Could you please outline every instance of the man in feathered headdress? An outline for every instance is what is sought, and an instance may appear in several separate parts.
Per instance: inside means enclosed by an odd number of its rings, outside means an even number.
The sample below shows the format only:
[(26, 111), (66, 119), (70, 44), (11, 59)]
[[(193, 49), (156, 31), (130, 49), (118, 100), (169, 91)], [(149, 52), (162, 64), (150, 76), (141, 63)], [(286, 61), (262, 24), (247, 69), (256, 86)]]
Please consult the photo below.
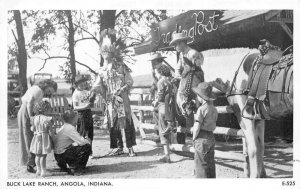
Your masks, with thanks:
[(131, 112), (129, 96), (129, 91), (133, 84), (133, 80), (130, 74), (131, 71), (123, 61), (122, 50), (125, 46), (121, 39), (116, 40), (113, 44), (112, 40), (116, 38), (116, 31), (112, 29), (107, 29), (101, 32), (101, 44), (100, 46), (101, 54), (104, 59), (104, 66), (100, 69), (98, 78), (91, 89), (96, 93), (100, 93), (105, 100), (107, 105), (106, 107), (107, 109), (106, 113), (108, 124), (110, 131), (110, 146), (112, 149), (116, 149), (113, 155), (118, 155), (123, 153), (123, 143), (121, 131), (123, 128), (125, 131), (126, 144), (129, 151), (129, 156), (135, 156), (136, 154), (133, 150), (133, 146), (136, 145), (135, 130), (131, 116)]

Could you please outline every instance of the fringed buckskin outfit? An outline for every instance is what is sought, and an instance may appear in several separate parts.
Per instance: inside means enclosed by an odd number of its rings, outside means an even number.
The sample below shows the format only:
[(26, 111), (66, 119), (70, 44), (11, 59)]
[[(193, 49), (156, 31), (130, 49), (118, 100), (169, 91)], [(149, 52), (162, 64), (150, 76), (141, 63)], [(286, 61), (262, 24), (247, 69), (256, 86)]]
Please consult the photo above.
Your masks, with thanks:
[(121, 132), (124, 127), (127, 148), (130, 148), (136, 144), (135, 130), (131, 114), (130, 102), (129, 97), (129, 91), (133, 84), (133, 80), (130, 74), (130, 69), (123, 63), (110, 63), (100, 69), (98, 78), (93, 86), (93, 91), (100, 93), (105, 98), (107, 106), (106, 114), (110, 131), (110, 148), (123, 148), (123, 142)]

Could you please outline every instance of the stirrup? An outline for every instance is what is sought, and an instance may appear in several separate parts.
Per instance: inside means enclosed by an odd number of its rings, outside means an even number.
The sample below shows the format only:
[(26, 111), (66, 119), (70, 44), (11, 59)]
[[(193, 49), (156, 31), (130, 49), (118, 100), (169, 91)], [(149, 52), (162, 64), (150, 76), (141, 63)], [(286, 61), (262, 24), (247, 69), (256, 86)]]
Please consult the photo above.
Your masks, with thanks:
[[(247, 119), (254, 120), (258, 120), (262, 119), (261, 115), (258, 111), (257, 113), (257, 106), (256, 108), (257, 103), (258, 102), (254, 101), (252, 106), (251, 107), (248, 103), (248, 100), (247, 100), (242, 110), (241, 115), (243, 117)], [(254, 113), (254, 115), (247, 112), (246, 109), (247, 107), (252, 108), (252, 109)]]

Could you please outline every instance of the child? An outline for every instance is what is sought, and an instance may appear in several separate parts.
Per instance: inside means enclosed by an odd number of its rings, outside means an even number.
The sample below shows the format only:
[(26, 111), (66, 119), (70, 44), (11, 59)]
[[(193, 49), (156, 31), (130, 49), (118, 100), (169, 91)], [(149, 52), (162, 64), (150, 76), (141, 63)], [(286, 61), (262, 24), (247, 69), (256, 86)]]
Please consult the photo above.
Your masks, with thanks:
[[(158, 106), (159, 126), (159, 132), (161, 144), (163, 145), (165, 155), (158, 161), (161, 161), (167, 163), (171, 163), (170, 156), (170, 151), (169, 147), (170, 141), (170, 136), (172, 129), (173, 131), (174, 120), (174, 116), (172, 111), (172, 104), (169, 104), (170, 102), (175, 103), (175, 101), (169, 98), (173, 95), (172, 92), (173, 90), (171, 82), (170, 83), (169, 78), (171, 75), (170, 69), (166, 66), (165, 65), (161, 65), (155, 70), (157, 77), (159, 80), (157, 84), (158, 91), (157, 92), (156, 101), (153, 102), (154, 106)], [(174, 108), (176, 104), (173, 104)]]
[[(77, 75), (75, 79), (75, 82), (76, 88), (72, 95), (73, 107), (75, 111), (78, 111), (78, 115), (77, 130), (81, 136), (86, 137), (86, 136), (92, 140), (93, 140), (94, 131), (93, 128), (93, 120), (92, 116), (91, 105), (96, 97), (89, 91), (87, 90), (88, 84), (87, 83), (88, 79), (81, 75)], [(93, 157), (91, 151), (91, 157)]]
[[(64, 125), (58, 130), (54, 141), (55, 145), (54, 150), (54, 156), (58, 166), (61, 168), (61, 171), (65, 171), (74, 176), (75, 171), (79, 172), (85, 169), (87, 163), (91, 152), (91, 140), (87, 136), (85, 137), (80, 136), (75, 127), (78, 120), (78, 114), (72, 110), (66, 110), (63, 115)], [(69, 167), (68, 169), (67, 164)]]
[(35, 116), (31, 118), (31, 129), (34, 133), (33, 139), (32, 139), (30, 148), (30, 152), (36, 155), (35, 160), (35, 161), (37, 168), (36, 174), (41, 176), (44, 177), (49, 175), (46, 171), (46, 158), (48, 153), (50, 153), (53, 148), (53, 142), (52, 138), (50, 137), (54, 135), (54, 133), (52, 127), (53, 123), (52, 121), (52, 117), (46, 116), (44, 115), (50, 112), (51, 108), (50, 103), (46, 101), (41, 101), (35, 105), (33, 109)]
[(209, 83), (203, 82), (196, 87), (191, 89), (196, 93), (198, 99), (202, 105), (198, 109), (195, 115), (195, 121), (192, 129), (190, 130), (193, 135), (193, 139), (195, 151), (194, 161), (195, 165), (195, 178), (216, 178), (215, 168), (214, 151), (215, 141), (213, 131), (216, 127), (216, 122), (218, 117), (218, 113), (216, 108), (214, 107), (213, 102), (216, 98), (215, 94), (212, 93), (212, 87)]

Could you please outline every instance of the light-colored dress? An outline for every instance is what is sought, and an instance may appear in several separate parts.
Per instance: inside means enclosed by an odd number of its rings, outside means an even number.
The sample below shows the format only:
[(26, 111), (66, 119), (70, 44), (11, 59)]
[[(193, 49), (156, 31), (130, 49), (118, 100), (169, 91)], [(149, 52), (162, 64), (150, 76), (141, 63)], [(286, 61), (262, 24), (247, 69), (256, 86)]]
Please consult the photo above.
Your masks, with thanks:
[(31, 119), (31, 123), (33, 128), (34, 135), (32, 141), (31, 140), (30, 152), (36, 154), (42, 154), (44, 155), (50, 153), (53, 148), (53, 142), (51, 138), (49, 133), (51, 128), (53, 124), (52, 119), (52, 117), (42, 115), (39, 115), (35, 116)]
[(28, 89), (22, 98), (22, 104), (18, 112), (18, 117), (19, 135), (19, 139), (20, 165), (29, 165), (34, 166), (35, 162), (34, 158), (30, 153), (30, 146), (33, 135), (33, 133), (30, 129), (30, 120), (27, 105), (31, 100), (33, 101), (32, 105), (39, 102), (43, 99), (43, 92), (41, 88), (35, 85)]

